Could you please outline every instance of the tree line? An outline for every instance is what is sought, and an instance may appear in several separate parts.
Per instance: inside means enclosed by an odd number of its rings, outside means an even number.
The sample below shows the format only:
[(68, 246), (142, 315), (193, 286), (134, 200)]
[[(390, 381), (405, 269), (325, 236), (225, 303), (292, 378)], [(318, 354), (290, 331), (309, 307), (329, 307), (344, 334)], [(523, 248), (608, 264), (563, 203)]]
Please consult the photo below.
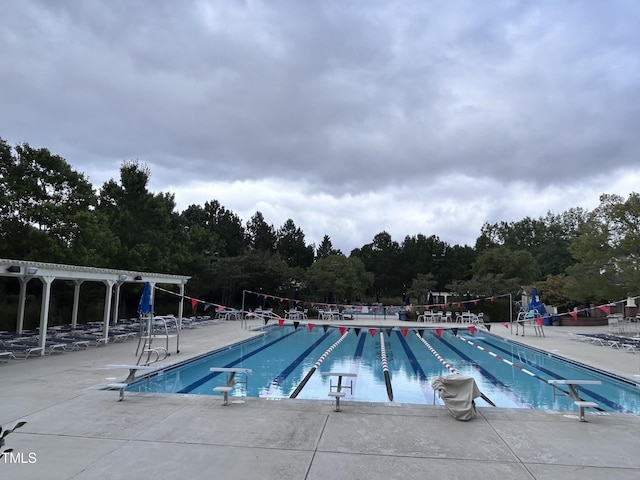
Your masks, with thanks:
[[(240, 305), (243, 290), (260, 291), (289, 298), (295, 296), (317, 302), (326, 301), (329, 293), (339, 302), (374, 302), (399, 304), (403, 297), (418, 305), (426, 303), (429, 291), (448, 291), (480, 297), (512, 293), (516, 296), (522, 285), (536, 285), (544, 302), (564, 308), (613, 301), (638, 294), (640, 279), (640, 195), (632, 192), (626, 200), (618, 195), (602, 194), (599, 206), (592, 211), (576, 208), (534, 219), (527, 217), (517, 222), (484, 223), (474, 246), (447, 244), (435, 234), (407, 235), (400, 243), (383, 230), (372, 241), (346, 254), (333, 248), (329, 234), (317, 245), (307, 242), (303, 231), (290, 219), (277, 229), (258, 211), (246, 222), (215, 199), (177, 211), (174, 194), (167, 192), (154, 193), (149, 190), (150, 169), (139, 161), (123, 161), (119, 180), (110, 179), (96, 190), (82, 173), (75, 171), (66, 160), (44, 148), (33, 148), (27, 143), (11, 146), (0, 137), (0, 257), (120, 269), (192, 275), (188, 286), (189, 296), (227, 305)], [(0, 289), (10, 295), (14, 286), (3, 278)]]

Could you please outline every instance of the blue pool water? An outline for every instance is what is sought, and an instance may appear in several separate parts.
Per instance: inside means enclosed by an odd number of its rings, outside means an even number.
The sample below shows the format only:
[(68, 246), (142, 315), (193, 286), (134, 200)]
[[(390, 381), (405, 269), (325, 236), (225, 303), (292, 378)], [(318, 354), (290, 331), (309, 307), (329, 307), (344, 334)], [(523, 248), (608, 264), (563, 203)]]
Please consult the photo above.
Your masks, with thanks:
[[(640, 389), (638, 385), (592, 369), (560, 359), (551, 354), (519, 345), (481, 330), (473, 336), (465, 329), (460, 329), (455, 336), (451, 330), (445, 330), (440, 337), (431, 329), (424, 330), (423, 340), (411, 329), (404, 337), (400, 330), (377, 329), (373, 336), (367, 328), (362, 328), (357, 336), (353, 328), (321, 363), (296, 397), (300, 399), (328, 400), (330, 378), (321, 376), (321, 372), (335, 371), (356, 373), (352, 393), (347, 392), (346, 400), (384, 403), (389, 401), (381, 359), (381, 336), (384, 341), (394, 400), (398, 403), (423, 404), (442, 404), (429, 385), (434, 377), (451, 373), (444, 361), (460, 374), (474, 377), (481, 391), (499, 407), (568, 410), (575, 410), (573, 402), (563, 394), (559, 394), (545, 381), (553, 379), (601, 380), (603, 385), (587, 385), (580, 387), (581, 399), (596, 402), (605, 410), (640, 414)], [(218, 395), (212, 388), (225, 384), (226, 374), (209, 372), (210, 367), (239, 367), (252, 369), (247, 386), (238, 383), (231, 395), (237, 396), (289, 398), (327, 349), (340, 340), (341, 332), (335, 327), (314, 329), (273, 326), (266, 328), (263, 335), (156, 373), (127, 387), (129, 391)], [(441, 356), (440, 361), (423, 342), (427, 343)]]

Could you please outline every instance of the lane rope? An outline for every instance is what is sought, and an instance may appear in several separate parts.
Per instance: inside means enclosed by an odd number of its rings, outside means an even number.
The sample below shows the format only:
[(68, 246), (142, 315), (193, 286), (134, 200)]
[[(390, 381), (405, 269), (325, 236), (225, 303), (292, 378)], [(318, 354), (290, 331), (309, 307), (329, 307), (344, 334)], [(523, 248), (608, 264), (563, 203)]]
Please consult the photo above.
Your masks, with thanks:
[[(416, 331), (415, 333), (418, 338), (430, 351), (445, 367), (447, 367), (452, 374), (458, 374), (458, 372), (432, 347), (424, 338), (419, 335)], [(480, 392), (481, 398), (491, 405), (496, 406), (484, 393)]]
[(388, 396), (390, 402), (393, 402), (393, 394), (390, 376), (386, 355), (386, 350), (384, 336), (383, 332), (380, 332), (381, 359), (382, 363), (383, 372), (385, 380), (386, 388)]
[(309, 380), (313, 374), (330, 353), (345, 339), (348, 334), (350, 330), (347, 329), (342, 336), (321, 355), (314, 365), (310, 370), (302, 381), (290, 396), (289, 398), (296, 398), (299, 393)]

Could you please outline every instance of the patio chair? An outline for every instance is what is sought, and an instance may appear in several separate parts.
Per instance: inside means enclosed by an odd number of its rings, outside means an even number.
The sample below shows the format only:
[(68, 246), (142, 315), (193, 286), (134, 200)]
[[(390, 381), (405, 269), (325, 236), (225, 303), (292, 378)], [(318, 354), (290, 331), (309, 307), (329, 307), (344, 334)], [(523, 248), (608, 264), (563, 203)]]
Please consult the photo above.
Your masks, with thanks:
[(485, 326), (484, 319), (484, 314), (481, 312), (476, 315), (472, 316), (472, 324), (478, 326)]

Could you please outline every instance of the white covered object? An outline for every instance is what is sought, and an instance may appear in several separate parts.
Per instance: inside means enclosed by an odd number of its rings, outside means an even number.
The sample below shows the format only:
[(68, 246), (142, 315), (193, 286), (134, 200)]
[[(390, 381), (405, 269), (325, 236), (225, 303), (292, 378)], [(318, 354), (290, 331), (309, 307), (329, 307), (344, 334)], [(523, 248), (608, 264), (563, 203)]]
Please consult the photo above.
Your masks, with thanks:
[(450, 414), (458, 420), (467, 421), (475, 417), (476, 413), (476, 409), (474, 399), (482, 395), (473, 377), (464, 376), (457, 374), (436, 377), (432, 382), (432, 388), (438, 392), (446, 407)]

